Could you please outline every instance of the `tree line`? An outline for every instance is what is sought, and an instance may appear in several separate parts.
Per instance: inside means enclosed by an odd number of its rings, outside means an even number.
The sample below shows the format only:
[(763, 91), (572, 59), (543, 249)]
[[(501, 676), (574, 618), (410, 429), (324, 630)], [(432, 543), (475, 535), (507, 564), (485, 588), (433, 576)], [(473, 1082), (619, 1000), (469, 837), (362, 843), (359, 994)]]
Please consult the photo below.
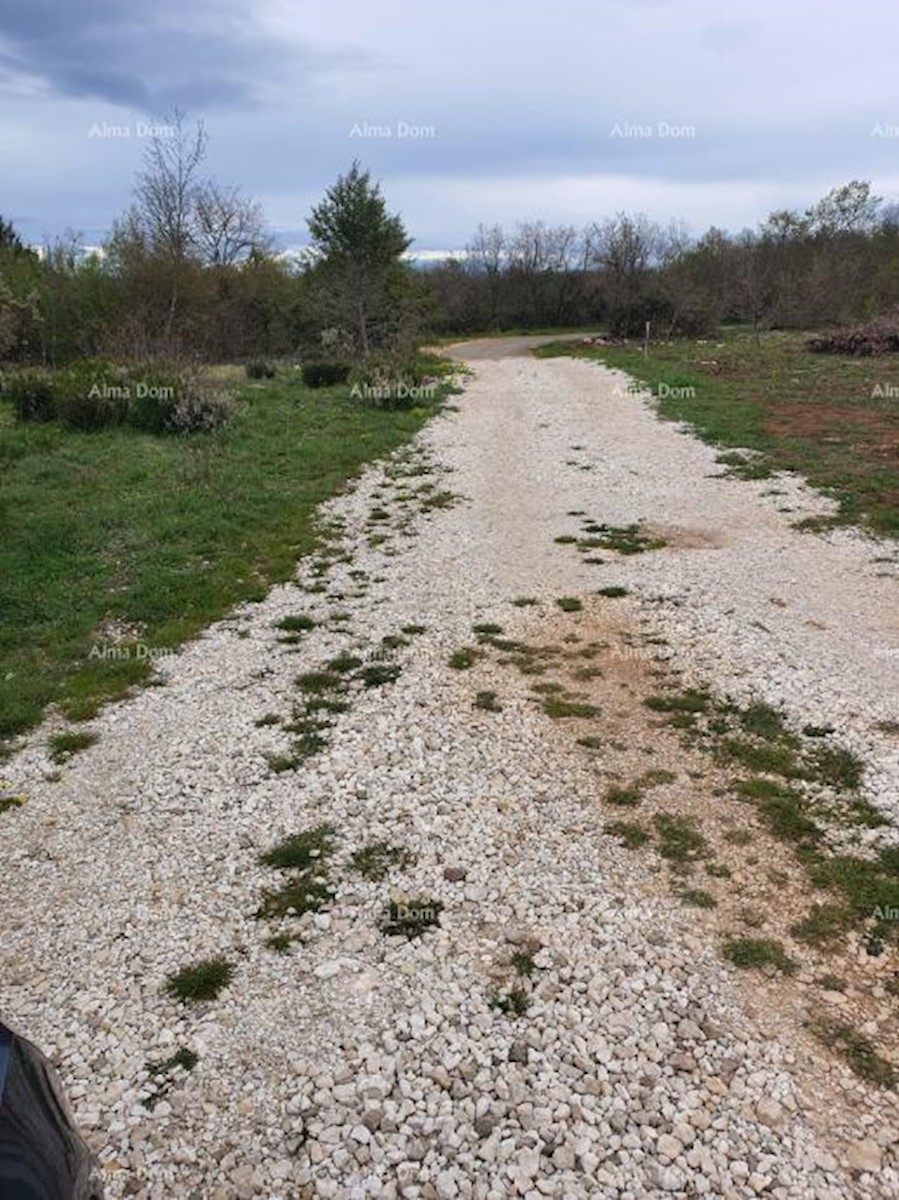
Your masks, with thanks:
[(597, 325), (617, 336), (641, 336), (648, 320), (655, 336), (700, 335), (726, 322), (749, 322), (756, 328), (817, 328), (873, 316), (899, 303), (899, 206), (886, 206), (865, 181), (851, 181), (806, 210), (773, 212), (759, 228), (734, 234), (714, 227), (696, 239), (680, 224), (661, 225), (640, 214), (619, 213), (583, 228), (532, 221), (510, 230), (480, 226), (463, 253), (429, 269), (415, 270), (406, 256), (412, 242), (399, 216), (390, 213), (379, 187), (357, 162), (336, 181), (309, 216), (310, 248), (298, 257), (278, 253), (257, 202), (204, 175), (207, 133), (176, 112), (166, 135), (149, 139), (129, 210), (117, 221), (100, 253), (84, 254), (77, 236), (68, 236), (38, 252), (26, 246), (11, 224), (0, 217), (0, 361), (57, 366), (100, 355), (119, 361), (176, 360), (212, 361), (291, 357), (351, 361), (411, 350), (424, 336), (529, 327)]
[(758, 229), (732, 234), (714, 227), (695, 239), (679, 224), (661, 225), (640, 214), (620, 213), (581, 229), (538, 221), (520, 224), (509, 233), (500, 226), (480, 227), (462, 255), (430, 272), (434, 311), (442, 332), (465, 333), (487, 329), (599, 324), (617, 336), (641, 336), (648, 320), (657, 336), (699, 335), (728, 322), (745, 322), (759, 328), (816, 328), (873, 316), (899, 303), (899, 206), (886, 206), (865, 181), (854, 181), (834, 189), (805, 212), (784, 210), (772, 213)]

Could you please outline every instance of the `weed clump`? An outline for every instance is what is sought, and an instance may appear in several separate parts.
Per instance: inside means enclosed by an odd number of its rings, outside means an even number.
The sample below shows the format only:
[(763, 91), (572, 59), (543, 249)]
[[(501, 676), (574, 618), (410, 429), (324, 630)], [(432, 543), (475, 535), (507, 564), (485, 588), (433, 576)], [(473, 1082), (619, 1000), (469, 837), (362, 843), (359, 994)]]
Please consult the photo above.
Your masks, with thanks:
[(409, 939), (420, 938), (428, 928), (438, 925), (444, 905), (438, 900), (419, 897), (415, 898), (391, 900), (388, 907), (388, 913), (382, 925), (382, 931), (389, 936), (403, 936)]
[(231, 981), (234, 970), (233, 965), (223, 958), (219, 957), (214, 959), (204, 960), (191, 967), (185, 968), (167, 978), (165, 988), (169, 995), (182, 1001), (205, 1001), (215, 999), (218, 995)]
[(731, 938), (724, 943), (724, 954), (727, 959), (740, 968), (758, 968), (771, 965), (783, 974), (792, 974), (796, 969), (796, 964), (788, 956), (781, 942), (775, 939)]
[(628, 849), (638, 849), (651, 841), (651, 836), (642, 826), (636, 823), (617, 821), (609, 823), (604, 826), (604, 832), (619, 839), (622, 845)]
[(530, 1003), (530, 998), (526, 990), (518, 985), (510, 989), (505, 993), (497, 993), (492, 997), (490, 1002), (492, 1007), (507, 1016), (520, 1017), (526, 1013)]
[(89, 747), (98, 741), (98, 734), (86, 731), (66, 732), (53, 735), (49, 740), (50, 757), (55, 764), (63, 764), (76, 753)]
[(402, 869), (414, 862), (414, 856), (404, 848), (394, 846), (387, 842), (383, 841), (370, 844), (354, 852), (350, 859), (350, 866), (365, 878), (376, 882), (386, 877), (392, 868)]

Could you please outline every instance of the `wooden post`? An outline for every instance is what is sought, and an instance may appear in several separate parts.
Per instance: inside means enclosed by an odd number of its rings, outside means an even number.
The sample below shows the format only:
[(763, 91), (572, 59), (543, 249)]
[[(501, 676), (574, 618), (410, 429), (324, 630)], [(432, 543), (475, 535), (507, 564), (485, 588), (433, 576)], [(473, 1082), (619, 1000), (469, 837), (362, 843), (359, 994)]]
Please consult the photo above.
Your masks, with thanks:
[(651, 325), (651, 321), (646, 321), (645, 326), (644, 349), (643, 348), (644, 357), (648, 357), (649, 351), (650, 331)]

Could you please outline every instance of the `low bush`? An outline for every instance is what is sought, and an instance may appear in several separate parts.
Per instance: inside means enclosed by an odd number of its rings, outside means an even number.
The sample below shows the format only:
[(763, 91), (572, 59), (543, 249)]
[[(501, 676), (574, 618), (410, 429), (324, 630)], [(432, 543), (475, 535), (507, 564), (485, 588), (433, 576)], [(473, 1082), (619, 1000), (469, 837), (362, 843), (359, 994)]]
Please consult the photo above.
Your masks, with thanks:
[(435, 363), (424, 357), (413, 355), (384, 355), (371, 358), (356, 366), (350, 374), (351, 396), (384, 408), (407, 409), (435, 401), (441, 381), (435, 372)]
[(83, 359), (58, 372), (53, 375), (53, 387), (55, 416), (66, 429), (87, 431), (100, 429), (123, 423), (127, 420), (132, 387), (127, 372), (105, 359)]
[(105, 359), (82, 359), (56, 372), (30, 370), (17, 372), (5, 383), (4, 392), (12, 399), (15, 415), (19, 421), (57, 421), (69, 430), (90, 431), (123, 425), (154, 434), (175, 434), (211, 431), (228, 422), (234, 413), (230, 398), (205, 386), (195, 374), (172, 367), (145, 366), (125, 368)]
[(810, 351), (821, 353), (835, 353), (859, 356), (872, 356), (899, 351), (899, 306), (867, 322), (838, 328), (812, 337), (805, 344)]
[(348, 380), (350, 373), (350, 367), (343, 364), (323, 362), (314, 362), (303, 365), (301, 373), (303, 381), (306, 386), (315, 389), (333, 386), (344, 383)]
[(245, 371), (248, 378), (252, 380), (257, 380), (274, 378), (276, 373), (275, 367), (269, 362), (262, 360), (252, 360), (245, 365)]
[(4, 396), (12, 401), (13, 409), (16, 419), (20, 421), (49, 421), (55, 418), (54, 392), (51, 374), (46, 371), (35, 369), (20, 371), (10, 375), (4, 380), (2, 390)]

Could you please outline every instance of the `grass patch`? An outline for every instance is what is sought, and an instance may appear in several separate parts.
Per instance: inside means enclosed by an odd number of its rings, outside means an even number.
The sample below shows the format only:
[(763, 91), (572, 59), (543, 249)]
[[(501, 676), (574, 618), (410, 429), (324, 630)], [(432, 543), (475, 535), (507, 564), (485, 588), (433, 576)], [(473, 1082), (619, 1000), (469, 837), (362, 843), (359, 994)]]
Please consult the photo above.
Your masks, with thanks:
[(645, 828), (638, 823), (621, 821), (608, 823), (604, 827), (604, 832), (619, 839), (622, 845), (628, 849), (636, 849), (644, 846), (651, 841), (651, 836)]
[(297, 869), (304, 870), (318, 863), (332, 853), (334, 848), (334, 828), (324, 823), (301, 833), (289, 836), (259, 858), (260, 864), (278, 869)]
[(254, 726), (258, 728), (263, 728), (277, 725), (281, 723), (281, 719), (276, 713), (268, 713), (254, 721)]
[(492, 996), (490, 1002), (492, 1007), (507, 1016), (520, 1017), (525, 1014), (530, 1004), (530, 998), (526, 990), (518, 985), (503, 993), (498, 993)]
[(846, 907), (833, 904), (816, 904), (812, 905), (809, 915), (800, 922), (791, 927), (790, 932), (795, 939), (809, 945), (821, 948), (829, 946), (843, 937), (854, 923), (853, 914)]
[(277, 622), (275, 627), (286, 632), (296, 633), (309, 631), (316, 627), (316, 622), (310, 616), (301, 613), (300, 615), (288, 616)]
[(580, 599), (573, 597), (561, 597), (556, 600), (556, 604), (562, 611), (571, 613), (582, 611), (583, 607), (583, 603)]
[(366, 462), (389, 454), (420, 430), (435, 406), (388, 412), (352, 401), (347, 386), (312, 391), (292, 378), (280, 377), (246, 389), (233, 424), (214, 433), (163, 438), (122, 427), (79, 433), (52, 424), (12, 424), (6, 401), (0, 401), (0, 449), (6, 505), (17, 519), (6, 523), (0, 545), (0, 608), (5, 616), (0, 634), (0, 739), (14, 737), (37, 723), (50, 701), (78, 720), (92, 716), (103, 703), (146, 681), (153, 663), (130, 657), (89, 657), (110, 622), (139, 630), (140, 644), (159, 650), (184, 642), (243, 602), (261, 600), (272, 585), (293, 578), (298, 560), (314, 551), (323, 538), (315, 523), (315, 509), (359, 473)]
[(408, 636), (415, 636), (424, 634), (426, 631), (426, 626), (419, 624), (409, 624), (401, 627), (401, 633), (402, 633)]
[(535, 598), (531, 597), (516, 597), (511, 602), (513, 606), (521, 608), (528, 607), (532, 607), (538, 605), (539, 601)]
[(320, 693), (339, 688), (343, 684), (340, 675), (330, 670), (318, 670), (302, 673), (295, 680), (295, 685), (300, 691), (308, 693)]
[(805, 814), (803, 801), (799, 797), (768, 799), (759, 804), (759, 811), (766, 821), (772, 833), (780, 839), (799, 843), (809, 843), (817, 841), (822, 835), (822, 831), (816, 823)]
[(481, 691), (477, 693), (474, 702), (474, 708), (483, 711), (494, 713), (498, 713), (502, 711), (502, 705), (498, 702), (496, 693), (492, 691)]
[(855, 790), (861, 787), (863, 781), (864, 767), (858, 756), (845, 748), (828, 746), (816, 747), (807, 760), (810, 776), (817, 781), (838, 790)]
[(700, 889), (686, 889), (678, 893), (678, 897), (687, 905), (704, 909), (712, 909), (717, 907), (717, 901), (713, 895), (707, 891)]
[(165, 989), (169, 995), (179, 1000), (196, 1002), (213, 1000), (233, 980), (234, 966), (222, 957), (205, 960), (184, 969), (166, 978)]
[(743, 969), (759, 968), (769, 965), (784, 974), (793, 974), (797, 966), (788, 956), (781, 942), (775, 939), (743, 938), (727, 938), (723, 948), (724, 956), (734, 965)]
[(610, 804), (623, 807), (638, 805), (643, 797), (640, 788), (634, 784), (629, 787), (613, 786), (605, 791), (604, 800)]
[(363, 668), (358, 675), (365, 687), (370, 689), (395, 682), (401, 674), (401, 669), (399, 665), (392, 663), (373, 663)]
[(65, 732), (53, 735), (49, 739), (48, 744), (51, 760), (57, 764), (63, 764), (75, 754), (89, 747), (98, 741), (98, 734), (86, 731), (78, 731), (76, 732)]
[(453, 652), (449, 659), (449, 666), (455, 670), (464, 670), (473, 667), (479, 656), (479, 652), (475, 649), (470, 647), (462, 647)]
[(511, 958), (511, 965), (520, 976), (529, 977), (533, 974), (536, 969), (536, 964), (533, 955), (524, 949), (514, 952)]
[(693, 714), (706, 712), (711, 702), (711, 697), (709, 693), (693, 689), (688, 689), (681, 693), (670, 695), (656, 695), (648, 697), (644, 702), (645, 706), (654, 712), (669, 713), (688, 713)]
[(380, 841), (368, 845), (354, 852), (349, 859), (350, 866), (368, 880), (377, 881), (385, 878), (392, 869), (402, 870), (414, 862), (414, 856), (407, 850), (384, 841)]
[(146, 1065), (147, 1072), (154, 1078), (154, 1089), (143, 1101), (144, 1107), (152, 1112), (158, 1104), (171, 1090), (174, 1084), (173, 1073), (179, 1070), (187, 1072), (192, 1071), (199, 1061), (197, 1054), (186, 1047), (181, 1047), (167, 1059), (157, 1062), (149, 1061)]
[(326, 663), (325, 675), (341, 675), (349, 673), (361, 667), (363, 660), (347, 652), (343, 652), (330, 660)]
[(23, 806), (26, 802), (26, 797), (17, 795), (7, 795), (0, 798), (0, 814)]
[(447, 490), (435, 492), (424, 499), (421, 505), (422, 511), (437, 510), (445, 509), (454, 505), (459, 498), (457, 495)]
[(802, 776), (803, 772), (795, 751), (792, 747), (776, 744), (759, 743), (737, 738), (725, 738), (715, 747), (715, 755), (719, 763), (726, 765), (736, 765), (754, 772), (773, 774), (788, 778), (797, 778)]
[(648, 770), (641, 775), (638, 784), (641, 788), (647, 789), (672, 783), (677, 780), (677, 775), (669, 770), (660, 768)]
[(647, 536), (638, 524), (619, 527), (592, 522), (585, 525), (585, 530), (590, 536), (581, 543), (587, 548), (612, 550), (622, 555), (629, 556), (663, 548), (667, 544), (664, 539)]
[(552, 719), (560, 719), (575, 718), (586, 719), (599, 715), (601, 710), (596, 706), (588, 703), (569, 700), (556, 695), (549, 695), (543, 701), (543, 712)]
[(492, 637), (500, 635), (504, 632), (503, 627), (497, 624), (487, 622), (477, 624), (473, 626), (473, 632), (480, 637)]
[(440, 900), (420, 897), (390, 901), (387, 916), (382, 924), (382, 931), (389, 936), (403, 936), (409, 939), (420, 938), (428, 928), (438, 925), (444, 905)]
[(577, 739), (577, 744), (583, 747), (593, 750), (597, 750), (602, 749), (605, 745), (604, 739), (591, 735)]
[(823, 1020), (810, 1023), (810, 1029), (822, 1043), (837, 1051), (843, 1056), (854, 1073), (868, 1082), (887, 1089), (894, 1089), (897, 1084), (897, 1073), (893, 1065), (881, 1056), (868, 1038), (847, 1024), (833, 1021)]
[(597, 594), (606, 598), (621, 598), (629, 594), (629, 589), (620, 585), (608, 585), (598, 589)]
[(743, 829), (732, 829), (724, 832), (724, 840), (733, 845), (740, 847), (744, 847), (752, 843), (754, 839), (752, 834), (749, 830)]
[(694, 862), (708, 855), (708, 845), (705, 838), (698, 829), (695, 818), (665, 813), (656, 813), (653, 818), (658, 837), (658, 853), (676, 867), (689, 868)]
[(287, 916), (299, 916), (320, 911), (333, 900), (336, 889), (328, 880), (326, 875), (313, 875), (311, 871), (307, 871), (296, 877), (289, 878), (280, 888), (265, 890), (259, 907), (256, 914), (258, 918), (277, 918)]
[(813, 862), (810, 868), (811, 880), (819, 886), (839, 891), (857, 923), (866, 925), (874, 942), (885, 940), (896, 941), (899, 934), (899, 922), (890, 919), (890, 914), (899, 911), (899, 875), (896, 871), (892, 853), (883, 850), (878, 858), (871, 860), (844, 854)]

